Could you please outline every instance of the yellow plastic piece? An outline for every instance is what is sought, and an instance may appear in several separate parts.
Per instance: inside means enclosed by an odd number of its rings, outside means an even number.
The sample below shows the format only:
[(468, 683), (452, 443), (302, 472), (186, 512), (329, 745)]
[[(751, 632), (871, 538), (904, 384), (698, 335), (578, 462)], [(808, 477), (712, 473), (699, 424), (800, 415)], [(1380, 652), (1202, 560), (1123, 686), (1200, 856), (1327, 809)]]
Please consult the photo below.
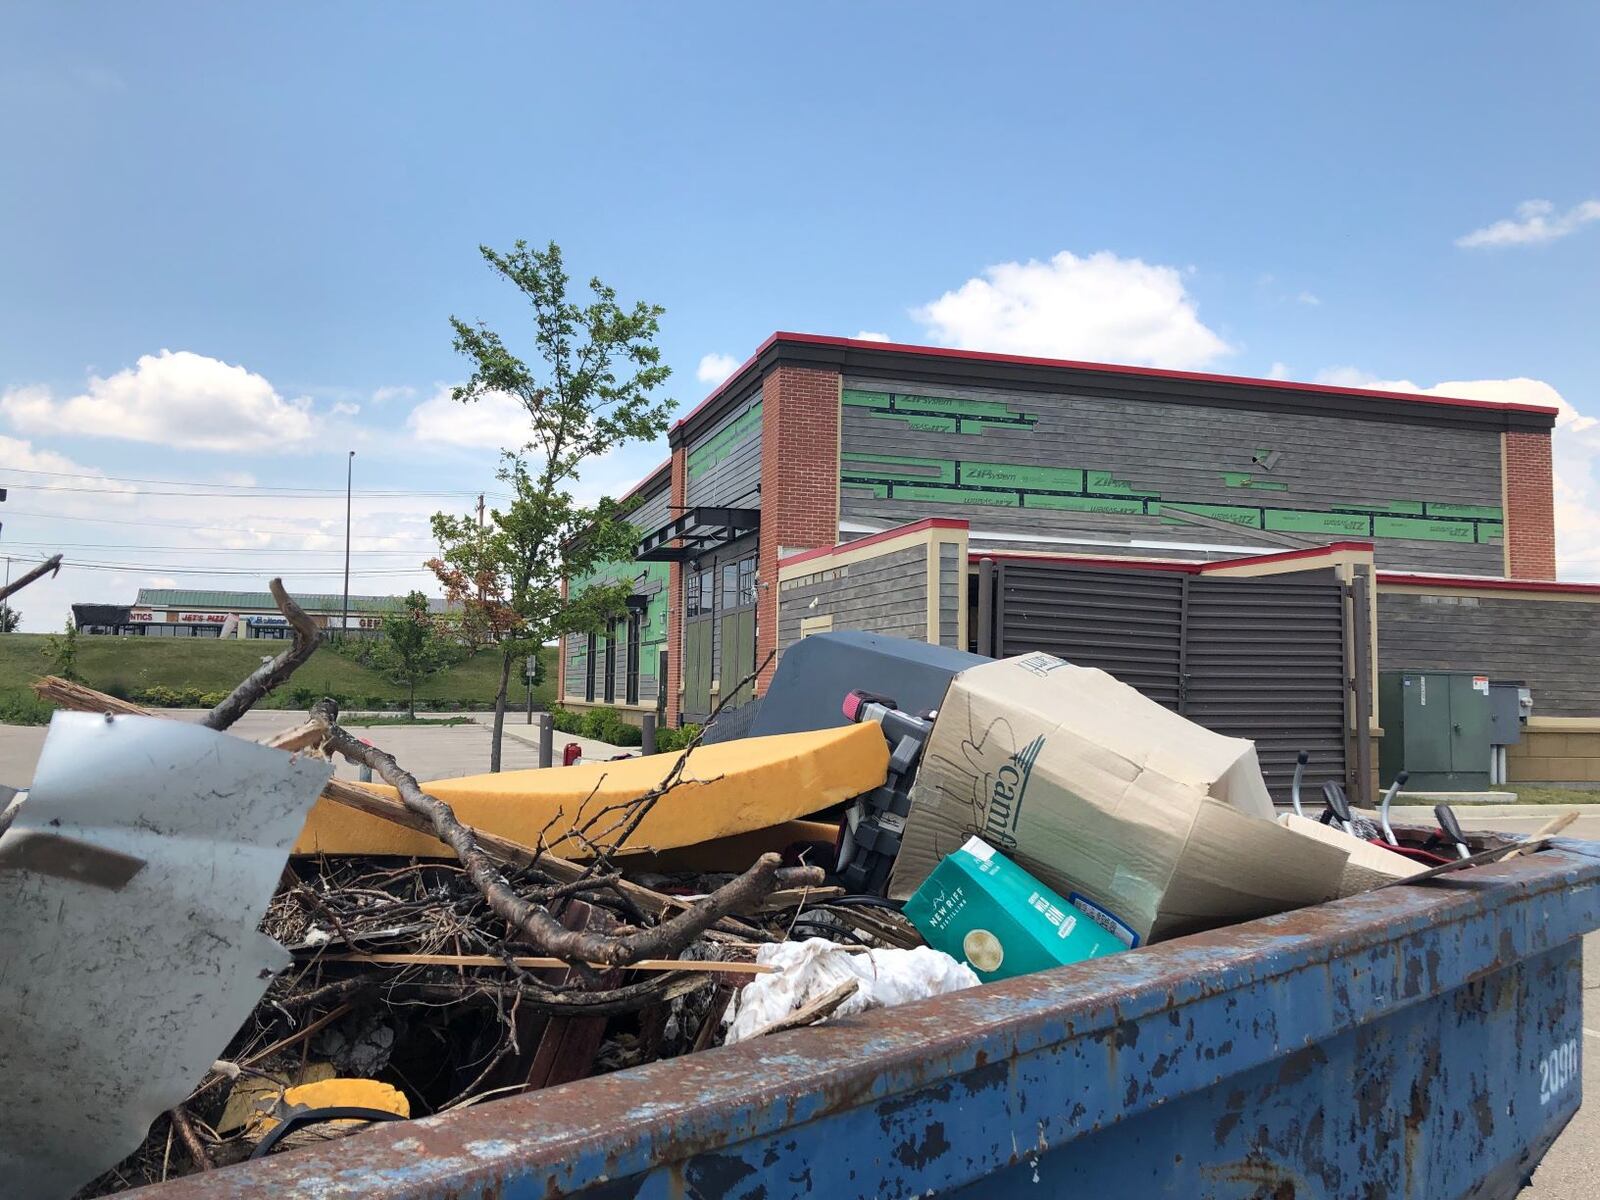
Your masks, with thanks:
[[(365, 1078), (331, 1078), (290, 1088), (282, 1094), (282, 1104), (288, 1108), (301, 1107), (312, 1109), (335, 1107), (358, 1107), (394, 1113), (404, 1119), (410, 1116), (409, 1102), (404, 1094), (387, 1083)], [(278, 1118), (263, 1114), (256, 1132), (266, 1134), (279, 1123)], [(335, 1126), (350, 1123), (342, 1119), (329, 1122)]]
[[(816, 812), (877, 787), (887, 776), (888, 747), (879, 725), (873, 723), (826, 730), (732, 741), (693, 750), (679, 784), (657, 802), (628, 841), (630, 846), (660, 850), (693, 845), (778, 824)], [(448, 803), (464, 823), (531, 847), (543, 832), (549, 848), (566, 857), (585, 858), (588, 852), (568, 832), (608, 806), (634, 799), (660, 784), (678, 756), (665, 754), (641, 758), (441, 780), (423, 786), (429, 793)], [(322, 798), (314, 806), (294, 848), (294, 853), (450, 857), (449, 849), (435, 839)], [(616, 813), (601, 818), (587, 835), (603, 843), (615, 836)], [(393, 789), (367, 784), (377, 793), (394, 796)]]

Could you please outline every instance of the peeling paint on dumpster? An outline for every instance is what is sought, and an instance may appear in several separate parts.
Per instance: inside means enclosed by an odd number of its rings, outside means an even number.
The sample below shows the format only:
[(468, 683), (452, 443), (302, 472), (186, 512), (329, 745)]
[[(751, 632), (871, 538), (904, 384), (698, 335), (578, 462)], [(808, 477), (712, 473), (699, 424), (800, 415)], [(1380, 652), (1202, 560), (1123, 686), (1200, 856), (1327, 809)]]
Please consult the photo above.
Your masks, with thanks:
[(1512, 1197), (1579, 1106), (1576, 1079), (1557, 1086), (1541, 1065), (1567, 1041), (1581, 1044), (1580, 937), (1600, 925), (1600, 845), (1560, 840), (1549, 850), (1417, 887), (1394, 888), (1173, 942), (426, 1119), (376, 1129), (355, 1138), (133, 1193), (156, 1200), (280, 1200), (285, 1195), (332, 1200), (516, 1200), (575, 1195), (597, 1200), (675, 1200), (946, 1196), (1306, 1198)]

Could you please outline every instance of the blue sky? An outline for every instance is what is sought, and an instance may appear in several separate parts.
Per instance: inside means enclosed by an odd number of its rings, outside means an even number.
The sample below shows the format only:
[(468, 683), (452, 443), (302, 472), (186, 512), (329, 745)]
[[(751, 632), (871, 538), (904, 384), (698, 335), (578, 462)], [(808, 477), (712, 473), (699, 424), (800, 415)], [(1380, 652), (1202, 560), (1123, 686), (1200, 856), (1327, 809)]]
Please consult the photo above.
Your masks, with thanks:
[[(1065, 6), (877, 5), (91, 5), (38, 3), (0, 10), (0, 486), (10, 486), (0, 550), (22, 560), (53, 543), (94, 564), (17, 599), (28, 629), (58, 626), (71, 599), (127, 600), (142, 582), (246, 586), (279, 569), (293, 586), (338, 590), (345, 450), (357, 449), (356, 592), (387, 592), (420, 581), (427, 513), (491, 486), (498, 422), (452, 415), (436, 393), (461, 375), (446, 317), (487, 318), (514, 339), (519, 309), (477, 259), (476, 244), (558, 239), (574, 271), (667, 306), (662, 343), (684, 409), (708, 391), (720, 356), (741, 359), (778, 327), (1314, 380), (1393, 383), (1568, 404), (1558, 442), (1563, 573), (1600, 578), (1600, 336), (1599, 10), (1590, 5)], [(615, 491), (660, 458), (647, 446), (602, 463), (588, 484)], [(201, 498), (129, 479), (200, 481), (237, 494)]]

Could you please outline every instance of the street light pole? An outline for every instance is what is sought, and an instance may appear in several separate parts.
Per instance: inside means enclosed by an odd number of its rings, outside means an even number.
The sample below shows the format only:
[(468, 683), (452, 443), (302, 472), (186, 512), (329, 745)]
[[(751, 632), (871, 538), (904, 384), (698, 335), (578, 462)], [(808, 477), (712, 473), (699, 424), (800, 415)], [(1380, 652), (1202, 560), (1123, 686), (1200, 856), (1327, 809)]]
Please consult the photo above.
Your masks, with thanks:
[(345, 638), (348, 632), (349, 600), (350, 549), (351, 535), (351, 508), (354, 450), (349, 450), (347, 460), (347, 498), (343, 609), (343, 616), (340, 637)]

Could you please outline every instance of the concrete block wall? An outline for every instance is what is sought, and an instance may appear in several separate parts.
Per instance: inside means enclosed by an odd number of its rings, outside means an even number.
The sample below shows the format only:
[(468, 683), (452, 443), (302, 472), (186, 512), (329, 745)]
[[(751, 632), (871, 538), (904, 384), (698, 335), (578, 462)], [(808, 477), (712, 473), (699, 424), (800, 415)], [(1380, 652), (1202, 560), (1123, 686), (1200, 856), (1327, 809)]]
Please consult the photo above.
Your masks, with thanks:
[(1510, 782), (1550, 784), (1567, 783), (1600, 784), (1600, 730), (1555, 731), (1538, 729), (1536, 718), (1533, 726), (1524, 731), (1523, 741), (1507, 749), (1507, 765)]

